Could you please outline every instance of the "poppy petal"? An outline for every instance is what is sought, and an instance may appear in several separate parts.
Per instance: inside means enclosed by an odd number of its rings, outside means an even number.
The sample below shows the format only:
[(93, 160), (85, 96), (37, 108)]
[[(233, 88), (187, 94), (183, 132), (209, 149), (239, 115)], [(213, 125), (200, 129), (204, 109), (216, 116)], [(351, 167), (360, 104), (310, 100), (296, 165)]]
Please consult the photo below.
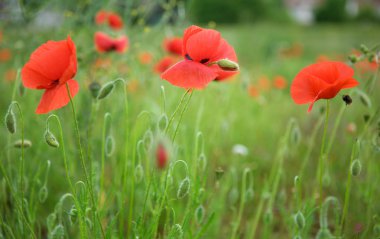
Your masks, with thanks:
[(31, 67), (30, 66), (29, 61), (22, 69), (21, 73), (23, 85), (27, 88), (36, 89), (43, 89), (48, 88), (52, 81), (52, 80), (46, 77), (46, 76), (35, 70)]
[[(61, 84), (54, 87), (46, 90), (43, 95), (37, 108), (36, 111), (37, 114), (44, 114), (56, 109), (60, 108), (68, 104), (70, 100), (70, 99), (67, 92), (66, 85), (66, 84)], [(77, 82), (73, 79), (66, 81), (68, 85), (72, 96), (73, 97), (77, 94), (79, 90), (79, 86)]]
[(161, 78), (165, 79), (172, 84), (184, 88), (193, 88), (200, 89), (204, 88), (207, 84), (215, 79), (217, 75), (213, 69), (206, 66), (202, 64), (192, 61), (184, 60), (177, 63), (161, 74)]
[(319, 78), (312, 75), (309, 75), (305, 74), (301, 71), (295, 78), (292, 84), (291, 89), (291, 95), (295, 103), (299, 104), (303, 104), (311, 102), (317, 97), (321, 90), (328, 87), (328, 84), (324, 81)]
[(97, 50), (100, 52), (106, 52), (110, 50), (114, 47), (114, 43), (113, 39), (106, 34), (101, 32), (96, 32), (94, 38), (95, 45)]
[(220, 44), (221, 38), (220, 33), (214, 30), (207, 29), (194, 34), (190, 37), (188, 39), (186, 43), (186, 48), (185, 50), (192, 60), (199, 62), (206, 63), (211, 59), (215, 58), (215, 54), (216, 54)]
[(114, 41), (115, 49), (117, 52), (121, 53), (125, 52), (125, 51), (128, 47), (129, 41), (128, 43), (128, 38), (125, 36), (124, 36), (117, 39)]
[(185, 29), (183, 36), (182, 55), (185, 56), (186, 54), (186, 46), (188, 38), (196, 33), (197, 33), (203, 30), (202, 28), (194, 25), (193, 25)]

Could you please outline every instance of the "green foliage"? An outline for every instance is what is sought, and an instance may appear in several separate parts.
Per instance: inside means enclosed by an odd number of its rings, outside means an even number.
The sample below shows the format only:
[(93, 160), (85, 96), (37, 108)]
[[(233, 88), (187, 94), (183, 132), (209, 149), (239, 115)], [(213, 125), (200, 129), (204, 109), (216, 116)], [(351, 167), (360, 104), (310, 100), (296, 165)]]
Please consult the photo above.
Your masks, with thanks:
[(315, 11), (316, 22), (342, 22), (348, 19), (345, 7), (346, 5), (346, 0), (325, 0)]

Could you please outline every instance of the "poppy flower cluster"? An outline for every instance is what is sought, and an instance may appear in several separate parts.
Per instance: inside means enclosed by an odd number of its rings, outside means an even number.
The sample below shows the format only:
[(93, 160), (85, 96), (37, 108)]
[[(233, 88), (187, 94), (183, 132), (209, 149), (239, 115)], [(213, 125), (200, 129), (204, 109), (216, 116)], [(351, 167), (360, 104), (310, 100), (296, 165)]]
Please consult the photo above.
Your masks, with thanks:
[(312, 110), (314, 103), (320, 99), (329, 99), (333, 98), (338, 94), (340, 90), (357, 86), (359, 83), (353, 78), (354, 74), (354, 70), (346, 64), (339, 62), (323, 62), (310, 65), (301, 70), (294, 79), (291, 86), (291, 96), (296, 104), (309, 104), (308, 113)]
[(221, 35), (218, 31), (210, 29), (206, 29), (196, 26), (191, 26), (184, 31), (182, 46), (182, 54), (183, 60), (172, 66), (160, 75), (161, 77), (176, 86), (189, 89), (190, 88), (201, 89), (207, 86), (211, 81), (218, 80), (223, 80), (237, 73), (238, 72), (237, 57), (234, 50)]
[(29, 60), (22, 69), (21, 73), (23, 85), (27, 88), (40, 90), (44, 90), (44, 93), (36, 110), (36, 114), (43, 114), (62, 107), (68, 104), (70, 100), (66, 86), (69, 87), (68, 88), (73, 98), (79, 91), (79, 84), (72, 78), (76, 75), (77, 69), (76, 47), (69, 35), (66, 40), (58, 41), (49, 41), (37, 48), (31, 55)]
[(101, 25), (105, 23), (109, 23), (108, 24), (111, 28), (115, 30), (121, 30), (124, 24), (122, 18), (116, 13), (109, 11), (101, 10), (96, 14), (95, 18), (95, 22), (97, 25)]
[(286, 88), (288, 84), (288, 83), (284, 76), (278, 75), (274, 76), (273, 80), (270, 80), (267, 76), (263, 75), (258, 80), (256, 84), (249, 84), (247, 89), (248, 93), (251, 97), (256, 98), (260, 96), (260, 93), (267, 92), (269, 91), (273, 88), (278, 90), (282, 90)]
[(106, 34), (102, 32), (96, 32), (94, 38), (95, 46), (98, 52), (102, 53), (105, 52), (110, 52), (115, 51), (119, 53), (121, 53), (125, 52), (128, 48), (129, 44), (129, 40), (126, 36), (122, 36), (118, 38), (113, 38)]

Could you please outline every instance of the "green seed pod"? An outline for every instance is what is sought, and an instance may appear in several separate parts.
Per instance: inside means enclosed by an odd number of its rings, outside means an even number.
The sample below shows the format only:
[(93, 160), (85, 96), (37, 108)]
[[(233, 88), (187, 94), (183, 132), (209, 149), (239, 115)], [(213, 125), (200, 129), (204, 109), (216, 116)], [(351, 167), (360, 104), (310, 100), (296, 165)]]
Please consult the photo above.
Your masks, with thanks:
[(238, 71), (239, 69), (239, 65), (235, 62), (228, 59), (222, 59), (216, 62), (218, 66), (222, 69), (226, 71)]
[(369, 108), (373, 107), (372, 106), (372, 102), (368, 95), (365, 92), (358, 89), (355, 90), (355, 91), (359, 97), (360, 100), (363, 105)]
[(16, 124), (17, 126), (16, 118), (14, 114), (12, 109), (10, 108), (5, 116), (5, 123), (6, 127), (11, 134), (14, 134), (16, 131)]
[(360, 48), (360, 51), (364, 54), (370, 53), (369, 52), (369, 50), (367, 46), (363, 44), (361, 44), (359, 50)]
[(89, 84), (88, 88), (93, 98), (96, 99), (98, 97), (101, 86), (100, 85), (98, 82), (91, 82), (93, 83)]
[(301, 211), (298, 211), (296, 215), (294, 217), (294, 221), (299, 230), (302, 230), (305, 226), (305, 220), (304, 216)]
[(20, 148), (25, 147), (23, 148), (28, 148), (32, 146), (32, 142), (30, 140), (24, 139), (24, 140), (23, 142), (20, 138), (19, 140), (16, 140), (13, 145), (14, 145), (15, 148)]
[(360, 175), (360, 174), (362, 167), (361, 163), (359, 159), (355, 159), (352, 163), (351, 166), (350, 171), (353, 176), (357, 176)]
[(56, 239), (60, 239), (64, 238), (65, 232), (63, 225), (59, 224), (60, 225), (57, 225), (51, 233), (51, 234), (49, 238)]
[(39, 191), (38, 196), (40, 203), (44, 203), (46, 200), (48, 196), (48, 190), (46, 186), (44, 185)]
[(168, 238), (182, 239), (183, 237), (183, 230), (181, 225), (179, 224), (175, 224), (171, 229), (170, 234), (169, 232), (169, 236)]
[(102, 86), (102, 87), (99, 91), (98, 96), (97, 94), (97, 99), (99, 100), (103, 99), (109, 95), (112, 91), (114, 87), (114, 82), (109, 82)]
[(180, 199), (184, 198), (189, 192), (190, 188), (190, 180), (187, 176), (185, 179), (183, 179), (179, 185), (179, 187), (177, 193), (177, 198)]
[(217, 182), (218, 181), (221, 179), (224, 174), (224, 170), (220, 167), (219, 167), (215, 169), (215, 174)]
[(112, 155), (115, 149), (115, 145), (113, 136), (112, 135), (108, 135), (110, 136), (107, 136), (105, 144), (105, 153), (107, 157), (113, 156)]
[(205, 208), (201, 205), (200, 205), (196, 208), (195, 213), (195, 218), (198, 225), (200, 225), (203, 221), (205, 212)]
[(59, 143), (57, 139), (56, 138), (53, 133), (52, 133), (48, 130), (46, 130), (45, 135), (44, 135), (46, 143), (50, 146), (56, 148), (60, 147), (59, 146)]
[(57, 216), (56, 213), (51, 213), (47, 218), (47, 223), (48, 231), (52, 231), (54, 227), (54, 226), (56, 223)]
[(141, 164), (138, 164), (135, 168), (135, 179), (137, 183), (140, 183), (144, 177), (144, 172), (143, 168)]
[(168, 125), (168, 119), (166, 115), (167, 114), (163, 114), (160, 118), (157, 124), (159, 130), (164, 131)]

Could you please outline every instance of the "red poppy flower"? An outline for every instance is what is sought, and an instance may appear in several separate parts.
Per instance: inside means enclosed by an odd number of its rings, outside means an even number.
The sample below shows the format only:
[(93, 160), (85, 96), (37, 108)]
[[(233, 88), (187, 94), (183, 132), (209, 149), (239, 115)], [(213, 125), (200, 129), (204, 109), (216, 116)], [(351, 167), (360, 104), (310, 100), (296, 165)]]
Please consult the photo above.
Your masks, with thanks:
[(165, 56), (156, 64), (154, 70), (158, 73), (162, 73), (168, 69), (170, 67), (175, 64), (178, 60), (178, 58), (177, 57), (169, 56)]
[(275, 76), (273, 85), (274, 85), (275, 88), (279, 89), (283, 89), (287, 86), (287, 82), (286, 80), (283, 76), (277, 75), (279, 76)]
[(108, 12), (103, 10), (101, 10), (96, 14), (95, 19), (95, 23), (98, 25), (105, 23), (108, 19)]
[(11, 51), (9, 49), (5, 48), (4, 49), (0, 49), (0, 62), (5, 62), (10, 60), (12, 56)]
[(37, 114), (43, 114), (62, 107), (66, 105), (70, 101), (66, 86), (67, 83), (73, 98), (76, 95), (79, 89), (79, 85), (73, 78), (77, 71), (76, 47), (74, 43), (68, 35), (67, 40), (57, 41), (49, 41), (38, 48), (32, 53), (28, 62), (24, 66), (21, 73), (22, 77), (23, 85), (28, 88), (41, 90), (44, 89), (45, 91), (39, 104), (36, 111)]
[(311, 103), (307, 111), (310, 112), (315, 102), (320, 99), (330, 99), (336, 96), (341, 89), (352, 88), (359, 84), (353, 77), (354, 73), (353, 69), (341, 62), (323, 62), (310, 65), (301, 70), (295, 77), (291, 86), (291, 95), (296, 104), (302, 104)]
[(174, 37), (172, 38), (168, 38), (164, 40), (163, 44), (163, 48), (169, 53), (175, 54), (178, 55), (182, 55), (182, 38), (178, 37)]
[(222, 80), (236, 73), (236, 71), (230, 71), (223, 69), (216, 64), (217, 61), (224, 59), (228, 59), (231, 61), (237, 62), (236, 54), (233, 48), (221, 37), (219, 32), (209, 29), (204, 29), (197, 26), (191, 26), (184, 31), (182, 51), (182, 55), (184, 59), (171, 67), (160, 76), (174, 85), (184, 88), (195, 88), (200, 89), (205, 87), (209, 83), (214, 80)]
[(115, 51), (121, 53), (122, 53), (128, 48), (129, 42), (127, 37), (125, 36), (120, 37), (116, 39), (114, 39), (102, 32), (96, 32), (94, 38), (95, 45), (97, 50), (100, 52), (106, 52)]
[(156, 162), (159, 169), (161, 169), (165, 168), (166, 165), (168, 160), (168, 154), (163, 144), (161, 143), (159, 143), (156, 150)]
[(122, 28), (123, 26), (123, 21), (121, 17), (117, 14), (113, 12), (109, 12), (108, 18), (108, 22), (109, 26), (115, 30), (118, 30)]

